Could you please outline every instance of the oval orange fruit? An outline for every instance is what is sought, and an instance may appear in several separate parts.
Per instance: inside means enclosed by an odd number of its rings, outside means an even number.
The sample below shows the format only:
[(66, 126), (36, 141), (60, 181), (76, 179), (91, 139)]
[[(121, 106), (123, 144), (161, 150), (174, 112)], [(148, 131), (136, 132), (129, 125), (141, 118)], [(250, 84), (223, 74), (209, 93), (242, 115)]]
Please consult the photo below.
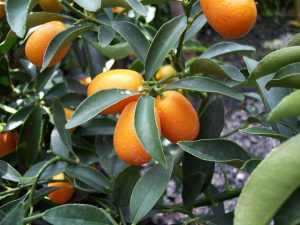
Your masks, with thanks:
[[(69, 201), (72, 197), (75, 191), (72, 184), (70, 182), (66, 182), (61, 181), (57, 182), (48, 183), (48, 187), (58, 187), (62, 186), (62, 187), (48, 194), (49, 199), (53, 202), (57, 204), (63, 204)], [(62, 173), (52, 177), (53, 180), (64, 180), (65, 178), (64, 174)]]
[(162, 96), (157, 96), (156, 101), (156, 108), (158, 112), (160, 119), (162, 134), (165, 137), (173, 143), (177, 143), (179, 141), (191, 141), (195, 139), (198, 135), (200, 129), (200, 125), (199, 118), (196, 111), (192, 105), (183, 95), (178, 92), (174, 91), (167, 91), (162, 93)]
[[(157, 72), (155, 76), (156, 80), (161, 80), (171, 75), (176, 73), (176, 70), (172, 67), (174, 66), (169, 65), (165, 65), (161, 67)], [(169, 83), (173, 81), (173, 78), (171, 78), (167, 80), (166, 79), (165, 83)]]
[[(43, 63), (43, 61), (44, 55), (48, 46), (53, 38), (60, 32), (66, 29), (65, 25), (59, 21), (54, 21), (43, 24), (36, 31), (34, 31), (28, 39), (25, 46), (25, 53), (27, 58), (35, 65), (39, 67), (41, 67)], [(71, 43), (68, 43), (60, 50), (58, 52), (53, 58), (49, 64), (48, 67), (50, 67), (54, 65), (62, 59), (68, 52), (71, 46)]]
[(12, 132), (4, 132), (0, 134), (0, 157), (2, 157), (16, 150), (17, 142), (18, 144), (18, 139), (16, 134)]
[(43, 11), (47, 12), (51, 12), (58, 13), (62, 11), (62, 7), (61, 6), (57, 0), (39, 0), (39, 4), (40, 6), (43, 10)]
[(254, 0), (200, 0), (200, 4), (207, 19), (212, 28), (222, 36), (229, 39), (234, 39), (242, 37), (246, 35), (253, 27), (256, 21), (257, 17), (257, 11), (256, 4)]
[(1, 20), (4, 16), (5, 18), (5, 12), (6, 14), (5, 7), (4, 0), (0, 0), (0, 18)]
[[(118, 157), (123, 161), (128, 164), (133, 165), (141, 165), (146, 163), (150, 161), (151, 157), (144, 149), (139, 141), (135, 130), (134, 123), (134, 117), (136, 102), (131, 102), (126, 106), (121, 115), (119, 119), (115, 128), (113, 140), (115, 150)], [(156, 120), (158, 128), (160, 132), (160, 125), (159, 116), (156, 110)]]
[[(117, 69), (115, 70), (111, 70), (102, 73), (98, 75), (93, 79), (88, 87), (87, 94), (89, 96), (101, 90), (117, 88), (130, 90), (133, 91), (142, 91), (142, 82), (144, 81), (143, 77), (139, 73), (132, 70), (124, 69)], [(125, 107), (129, 103), (133, 101), (137, 101), (139, 95), (133, 96), (125, 99), (113, 105), (101, 112), (101, 113), (106, 114), (115, 114), (121, 112)]]

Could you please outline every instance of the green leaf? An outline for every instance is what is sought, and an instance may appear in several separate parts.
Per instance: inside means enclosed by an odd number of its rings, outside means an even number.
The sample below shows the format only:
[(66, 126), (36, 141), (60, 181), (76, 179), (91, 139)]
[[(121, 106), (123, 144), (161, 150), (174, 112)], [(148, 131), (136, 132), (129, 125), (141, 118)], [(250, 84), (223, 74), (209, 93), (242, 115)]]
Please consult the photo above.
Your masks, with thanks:
[(149, 48), (146, 60), (145, 73), (146, 71), (146, 80), (150, 80), (155, 73), (162, 64), (168, 54), (172, 49), (186, 28), (187, 24), (187, 20), (186, 16), (181, 15), (181, 16), (176, 17), (164, 24), (159, 30), (155, 36), (154, 39)]
[(279, 70), (270, 81), (266, 84), (266, 88), (269, 89), (272, 87), (281, 87), (294, 88), (299, 89), (300, 87), (300, 63), (293, 63), (295, 64), (291, 64)]
[(127, 98), (132, 96), (139, 95), (139, 94), (140, 93), (131, 91), (124, 89), (109, 89), (105, 90), (99, 91), (94, 94), (90, 96), (84, 101), (81, 103), (73, 114), (71, 119), (70, 119), (66, 125), (66, 129), (70, 129), (86, 122), (94, 117), (102, 111), (116, 103), (121, 101)]
[(96, 118), (87, 122), (76, 129), (76, 134), (78, 135), (85, 136), (104, 135), (113, 135), (116, 123), (117, 122), (113, 119), (107, 118)]
[(207, 20), (204, 14), (201, 15), (195, 19), (193, 23), (189, 28), (186, 33), (184, 40), (184, 42), (186, 42), (192, 38), (194, 36), (207, 24)]
[(135, 110), (134, 122), (136, 133), (140, 142), (145, 150), (156, 160), (164, 167), (166, 168), (166, 161), (163, 150), (159, 132), (156, 121), (155, 114), (155, 99), (150, 96), (144, 96), (139, 98)]
[(193, 173), (192, 175), (185, 177), (184, 175), (183, 183), (182, 196), (185, 207), (190, 208), (194, 207), (193, 206), (193, 203), (198, 196), (201, 192), (203, 188), (204, 183), (206, 179), (206, 175), (200, 172), (196, 173)]
[(281, 140), (287, 140), (288, 138), (289, 137), (280, 134), (270, 129), (263, 127), (250, 127), (252, 128), (248, 128), (240, 130), (241, 132), (252, 135), (261, 136), (269, 137), (274, 138)]
[(298, 135), (285, 142), (274, 150), (258, 165), (249, 178), (239, 198), (235, 212), (234, 225), (268, 225), (269, 223), (276, 213), (293, 192), (300, 187), (300, 174), (298, 168), (300, 168), (300, 159), (299, 161), (300, 153), (299, 149), (300, 141), (300, 135)]
[[(64, 162), (55, 162), (46, 168), (46, 169), (41, 176), (41, 179), (48, 179), (52, 177), (65, 171), (66, 167), (66, 163)], [(40, 170), (48, 161), (42, 161), (30, 167), (23, 176), (24, 178), (34, 177), (38, 174)]]
[(221, 42), (223, 43), (219, 43), (212, 46), (204, 52), (201, 56), (201, 57), (206, 58), (213, 58), (222, 55), (230, 53), (243, 52), (252, 52), (256, 51), (255, 48), (252, 47), (247, 45), (243, 45), (231, 42)]
[(23, 38), (25, 34), (26, 30), (26, 28), (27, 16), (29, 12), (38, 2), (38, 0), (24, 0), (20, 2), (21, 1), (15, 0), (7, 0), (6, 3), (6, 10), (7, 20), (12, 30), (16, 33), (18, 37)]
[(45, 70), (51, 61), (54, 56), (55, 56), (57, 52), (67, 44), (71, 42), (77, 38), (77, 37), (85, 32), (90, 29), (94, 27), (94, 25), (90, 24), (86, 24), (82, 25), (79, 25), (73, 26), (59, 33), (52, 39), (47, 48), (44, 56), (43, 63), (41, 70), (41, 71)]
[(194, 76), (186, 78), (167, 84), (166, 87), (169, 89), (181, 89), (195, 91), (212, 93), (225, 95), (239, 100), (243, 100), (244, 96), (233, 89), (216, 80), (210, 78), (197, 76)]
[(6, 125), (4, 129), (4, 131), (9, 131), (14, 129), (18, 127), (23, 124), (27, 119), (28, 117), (35, 107), (36, 106), (29, 106), (24, 108), (23, 108), (19, 110), (19, 111), (15, 113), (10, 116)]
[(228, 77), (234, 80), (239, 81), (244, 81), (245, 79), (244, 75), (239, 71), (236, 67), (227, 65), (228, 66), (221, 66), (217, 64), (214, 60), (205, 58), (199, 58), (192, 63), (190, 70), (191, 75), (202, 73), (206, 75), (212, 75), (224, 77)]
[(134, 11), (143, 16), (147, 16), (147, 10), (145, 8), (139, 0), (125, 0), (132, 8)]
[(140, 29), (134, 24), (129, 22), (123, 21), (119, 21), (121, 22), (112, 22), (112, 28), (122, 35), (128, 42), (132, 48), (139, 60), (144, 64), (145, 64), (147, 52), (149, 48), (149, 43), (147, 39)]
[(51, 133), (51, 148), (54, 154), (63, 158), (68, 159), (69, 157), (70, 151), (70, 147), (67, 147), (65, 143), (63, 142), (62, 138), (59, 133), (57, 129), (55, 128), (54, 128)]
[(91, 205), (77, 204), (67, 204), (61, 206), (55, 207), (46, 211), (43, 216), (43, 220), (51, 224), (56, 225), (78, 224), (93, 225), (117, 225), (117, 224), (108, 213), (104, 210)]
[(133, 224), (137, 224), (153, 207), (166, 189), (169, 181), (171, 177), (173, 168), (173, 164), (174, 162), (172, 157), (167, 160), (168, 169), (164, 169), (160, 164), (155, 165), (146, 172), (144, 176), (139, 179), (134, 188), (130, 201), (130, 214), (131, 220)]
[(296, 225), (300, 223), (300, 190), (298, 187), (298, 190), (294, 192), (284, 204), (276, 215), (274, 220), (276, 225), (287, 225), (285, 224), (292, 225)]
[(86, 1), (78, 0), (74, 0), (74, 2), (75, 2), (84, 9), (91, 12), (96, 12), (100, 9), (101, 5), (101, 0), (92, 0)]
[(293, 39), (288, 42), (287, 47), (298, 46), (300, 45), (300, 34), (298, 34), (296, 35), (292, 38)]
[(115, 36), (116, 32), (111, 27), (104, 25), (100, 25), (102, 26), (99, 26), (98, 36), (98, 40), (101, 47), (105, 48), (106, 47), (111, 43)]
[(261, 60), (253, 70), (248, 78), (248, 82), (252, 82), (262, 77), (276, 72), (283, 67), (284, 67), (290, 64), (299, 62), (300, 60), (300, 46), (296, 46), (294, 47), (287, 47), (273, 52), (268, 55)]
[(20, 173), (16, 170), (9, 164), (4, 161), (0, 160), (0, 175), (2, 179), (11, 181), (15, 182), (19, 182), (19, 178), (21, 177)]
[(229, 212), (231, 213), (227, 213), (216, 217), (210, 220), (213, 224), (214, 225), (231, 225), (233, 224), (234, 214), (233, 212)]
[(43, 113), (42, 109), (38, 106), (36, 106), (32, 111), (26, 120), (23, 126), (22, 127), (17, 148), (17, 154), (20, 162), (27, 168), (31, 165), (35, 163), (39, 155), (41, 149), (41, 145), (43, 137), (43, 124), (42, 113)]
[(278, 104), (270, 113), (268, 118), (270, 121), (274, 121), (279, 120), (286, 117), (295, 117), (300, 115), (300, 105), (298, 104), (294, 104), (300, 101), (300, 90), (298, 91), (296, 91), (285, 97), (281, 100)]
[(135, 167), (132, 166), (128, 167), (119, 174), (116, 178), (114, 183), (113, 196), (115, 203), (120, 206), (124, 206), (124, 207), (129, 205), (130, 197), (135, 186), (140, 177), (139, 175), (139, 171), (138, 167)]
[(20, 203), (18, 204), (8, 212), (4, 218), (0, 223), (0, 225), (13, 225), (11, 224), (18, 225), (23, 225), (24, 211), (24, 203)]
[(249, 160), (245, 163), (241, 169), (242, 170), (243, 170), (248, 173), (251, 174), (254, 170), (259, 164), (262, 161), (259, 159), (253, 159)]
[(98, 191), (104, 193), (109, 193), (111, 188), (111, 185), (108, 180), (103, 174), (96, 170), (88, 166), (82, 165), (71, 165), (67, 167), (66, 172), (72, 176), (73, 177), (88, 185)]
[(33, 205), (37, 204), (39, 202), (44, 199), (44, 197), (48, 195), (50, 193), (58, 189), (60, 187), (58, 186), (54, 186), (50, 187), (45, 187), (35, 191), (33, 199)]
[(239, 168), (243, 166), (243, 164), (251, 158), (248, 152), (240, 146), (232, 141), (221, 139), (208, 139), (204, 140), (200, 140), (188, 142), (188, 141), (179, 142), (178, 144), (184, 151), (189, 153), (196, 157), (206, 161), (222, 163), (230, 165)]
[(54, 66), (46, 69), (36, 77), (35, 84), (36, 91), (36, 95), (39, 95), (41, 91), (42, 92), (46, 93), (47, 86), (50, 86), (53, 81), (54, 78), (58, 76), (57, 69), (58, 69), (57, 66)]
[(0, 95), (8, 95), (10, 94), (12, 90), (11, 85), (10, 75), (8, 62), (7, 61), (5, 57), (0, 57), (0, 75), (1, 73), (0, 80)]
[(53, 115), (54, 123), (61, 140), (67, 148), (66, 149), (68, 152), (63, 153), (63, 155), (68, 158), (69, 152), (72, 149), (71, 144), (71, 136), (69, 131), (65, 129), (66, 119), (63, 105), (62, 104), (59, 99), (55, 97), (53, 103)]

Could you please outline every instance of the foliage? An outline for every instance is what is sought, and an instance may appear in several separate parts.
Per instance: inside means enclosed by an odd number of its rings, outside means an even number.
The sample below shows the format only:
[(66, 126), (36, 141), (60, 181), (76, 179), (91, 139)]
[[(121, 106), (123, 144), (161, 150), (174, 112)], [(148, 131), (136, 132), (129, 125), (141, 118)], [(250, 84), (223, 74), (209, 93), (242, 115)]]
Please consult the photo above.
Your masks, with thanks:
[[(185, 215), (180, 224), (202, 224), (267, 225), (273, 218), (277, 224), (300, 224), (299, 206), (300, 169), (299, 152), (299, 91), (293, 89), (299, 88), (300, 60), (299, 34), (286, 47), (270, 54), (258, 62), (245, 56), (256, 51), (253, 47), (227, 41), (206, 47), (193, 37), (208, 23), (198, 1), (182, 1), (185, 10), (184, 14), (174, 18), (158, 18), (165, 23), (160, 27), (151, 16), (145, 18), (151, 3), (157, 3), (160, 10), (166, 10), (168, 0), (120, 1), (103, 0), (75, 1), (61, 0), (62, 12), (54, 13), (41, 11), (37, 0), (6, 0), (6, 17), (0, 23), (1, 30), (0, 35), (0, 131), (16, 133), (18, 137), (17, 149), (0, 159), (0, 224), (115, 224), (137, 224), (157, 213), (181, 213)], [(196, 140), (183, 140), (177, 143), (170, 143), (158, 132), (155, 115), (155, 97), (168, 90), (181, 91), (192, 104), (199, 118), (201, 130)], [(154, 159), (144, 166), (127, 165), (118, 158), (113, 148), (113, 134), (119, 115), (105, 115), (100, 112), (125, 99), (143, 95), (135, 106), (134, 127), (139, 142)], [(89, 97), (81, 79), (94, 76), (112, 68), (128, 68), (142, 73), (144, 80), (142, 90), (136, 91), (115, 88), (99, 91)], [(37, 26), (56, 19), (67, 24), (67, 29), (57, 34), (48, 45), (41, 68), (36, 67), (25, 58), (24, 51), (26, 41)], [(239, 131), (247, 134), (279, 139), (283, 143), (263, 159), (252, 155), (249, 150), (226, 138)], [(225, 192), (218, 192), (211, 182), (216, 164), (230, 166), (251, 175), (244, 188), (233, 189), (227, 184)], [(240, 126), (226, 134), (223, 133), (225, 112), (224, 98), (239, 102), (236, 106), (248, 113), (248, 119)], [(60, 189), (47, 184), (55, 182), (71, 184), (76, 192), (67, 204), (57, 205), (50, 201), (48, 194)], [(181, 190), (183, 202), (166, 204), (168, 183), (175, 180), (176, 190)], [(245, 69), (223, 63), (218, 57), (233, 53), (238, 57), (244, 56)], [(71, 42), (73, 46), (67, 57), (53, 67), (46, 67), (65, 44)], [(160, 80), (155, 79), (156, 72), (165, 64), (171, 64), (176, 71)], [(224, 213), (224, 201), (240, 196), (235, 212)], [(214, 213), (210, 215), (198, 215), (193, 209), (202, 206), (212, 206)], [(246, 93), (241, 90), (246, 87), (257, 88), (259, 95), (254, 92)], [(75, 110), (70, 120), (65, 113), (64, 107)], [(126, 7), (118, 13), (113, 13), (112, 8), (117, 6)], [(65, 173), (63, 180), (58, 181), (52, 177)], [(263, 102), (265, 111), (259, 111), (257, 105)], [(254, 105), (248, 105), (246, 99), (253, 99)], [(224, 171), (224, 178), (227, 182), (227, 175)]]

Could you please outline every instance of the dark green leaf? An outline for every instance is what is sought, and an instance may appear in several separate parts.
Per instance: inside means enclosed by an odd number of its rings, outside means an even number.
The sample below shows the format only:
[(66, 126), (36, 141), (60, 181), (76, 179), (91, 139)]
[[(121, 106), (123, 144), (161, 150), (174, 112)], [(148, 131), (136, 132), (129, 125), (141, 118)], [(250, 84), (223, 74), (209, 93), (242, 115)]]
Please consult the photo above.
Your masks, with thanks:
[(57, 52), (67, 44), (71, 42), (79, 36), (88, 30), (94, 27), (95, 26), (90, 24), (86, 24), (84, 25), (79, 25), (71, 27), (57, 34), (51, 41), (45, 53), (42, 66), (41, 71), (45, 70)]
[(55, 225), (79, 224), (92, 225), (118, 225), (112, 218), (105, 210), (97, 208), (97, 207), (89, 205), (77, 204), (68, 204), (66, 205), (60, 206), (47, 210), (43, 216), (43, 219), (49, 223)]
[(185, 42), (189, 40), (194, 36), (206, 25), (207, 21), (207, 20), (204, 14), (201, 15), (195, 19), (192, 25), (193, 26), (190, 26), (186, 33), (184, 40)]
[(258, 166), (261, 161), (262, 160), (256, 159), (253, 159), (249, 160), (245, 163), (241, 169), (245, 171), (250, 174), (254, 171), (254, 169)]
[(78, 106), (72, 117), (68, 122), (66, 125), (66, 129), (70, 129), (86, 122), (94, 117), (102, 111), (110, 106), (127, 98), (133, 96), (138, 95), (139, 93), (123, 89), (106, 89), (108, 90), (103, 90), (96, 93), (90, 96)]
[(153, 207), (166, 189), (169, 181), (171, 177), (173, 168), (173, 164), (174, 162), (172, 158), (169, 158), (167, 161), (168, 168), (164, 169), (160, 164), (155, 165), (146, 172), (144, 176), (139, 179), (134, 188), (130, 201), (130, 214), (131, 220), (133, 224), (137, 224)]
[(164, 167), (166, 168), (166, 161), (163, 150), (162, 146), (159, 132), (156, 121), (155, 114), (155, 99), (150, 96), (143, 96), (145, 97), (140, 97), (137, 103), (135, 110), (135, 115), (134, 119), (135, 129), (139, 140), (142, 145), (147, 152)]
[(82, 125), (76, 129), (76, 134), (79, 135), (85, 136), (102, 135), (113, 135), (116, 123), (116, 121), (112, 119), (106, 118), (95, 118)]
[(216, 217), (210, 220), (210, 222), (211, 222), (215, 225), (233, 225), (233, 223), (234, 213), (232, 212), (228, 213), (227, 213)]
[(22, 127), (17, 148), (17, 154), (20, 161), (25, 167), (26, 168), (35, 163), (37, 159), (41, 149), (41, 144), (43, 136), (43, 124), (42, 113), (43, 113), (42, 109), (38, 106), (37, 105), (30, 114)]
[(147, 10), (145, 8), (139, 0), (125, 0), (132, 8), (134, 11), (143, 16), (147, 16)]
[(4, 218), (0, 223), (0, 225), (23, 225), (24, 211), (24, 203), (20, 203), (18, 204), (8, 212)]
[(249, 178), (239, 198), (235, 212), (234, 225), (268, 225), (276, 213), (290, 196), (295, 191), (300, 187), (300, 174), (298, 169), (300, 168), (300, 159), (299, 161), (300, 153), (299, 149), (300, 141), (300, 135), (298, 135), (285, 142), (274, 150), (258, 165)]
[(113, 195), (114, 200), (118, 206), (127, 206), (129, 205), (130, 197), (135, 186), (140, 177), (139, 175), (139, 171), (138, 167), (135, 167), (131, 166), (129, 167), (128, 167), (124, 170), (117, 176), (114, 184)]
[(288, 138), (289, 137), (280, 134), (270, 129), (263, 127), (250, 127), (252, 128), (248, 128), (240, 130), (241, 132), (252, 135), (261, 136), (269, 137), (274, 138), (281, 140), (287, 140)]
[(51, 148), (54, 154), (59, 156), (63, 158), (68, 158), (70, 153), (70, 147), (67, 147), (65, 143), (63, 142), (62, 138), (58, 132), (59, 131), (55, 128), (54, 128), (51, 133)]
[(280, 69), (290, 64), (299, 62), (300, 60), (300, 46), (295, 46), (297, 47), (287, 47), (276, 51), (271, 53), (262, 59), (253, 70), (248, 78), (248, 81), (251, 82), (260, 78), (278, 71)]
[(169, 21), (162, 26), (159, 30), (154, 38), (153, 42), (152, 42), (147, 54), (145, 70), (146, 74), (146, 80), (150, 80), (159, 67), (160, 67), (168, 54), (174, 46), (179, 38), (186, 28), (187, 24), (187, 20), (186, 16), (181, 15)]
[(21, 177), (20, 173), (16, 170), (9, 164), (1, 160), (0, 161), (0, 172), (1, 178), (7, 180), (15, 182), (19, 182), (19, 178)]
[(11, 85), (10, 75), (9, 70), (9, 66), (7, 61), (5, 57), (0, 58), (0, 75), (1, 73), (0, 80), (0, 95), (6, 95), (10, 94), (11, 90), (12, 90)]
[(239, 168), (243, 166), (243, 164), (251, 158), (249, 155), (242, 147), (235, 143), (228, 140), (218, 139), (210, 139), (212, 140), (206, 139), (208, 140), (201, 140), (189, 142), (178, 142), (179, 146), (185, 151), (203, 160), (208, 161), (222, 163), (227, 164)]
[(187, 177), (184, 177), (183, 184), (182, 196), (185, 207), (190, 208), (192, 208), (193, 204), (193, 203), (200, 193), (203, 188), (204, 183), (206, 179), (206, 175), (200, 172), (196, 173), (194, 173), (191, 175)]
[[(65, 171), (66, 167), (66, 163), (64, 162), (55, 162), (46, 168), (46, 169), (41, 176), (41, 179), (48, 179)], [(33, 177), (37, 175), (40, 170), (47, 162), (48, 161), (42, 161), (30, 167), (30, 169), (26, 171), (26, 172), (23, 177)]]
[(129, 22), (123, 21), (119, 22), (112, 22), (112, 28), (116, 30), (119, 33), (128, 41), (139, 60), (144, 64), (146, 60), (147, 50), (148, 52), (149, 47), (149, 43), (147, 39), (140, 29), (134, 24)]
[(90, 167), (83, 165), (71, 165), (67, 167), (66, 172), (75, 178), (92, 187), (96, 190), (103, 193), (109, 193), (110, 191), (111, 185), (108, 180), (103, 174), (96, 170)]
[(168, 84), (165, 86), (169, 89), (182, 89), (194, 91), (205, 92), (219, 94), (225, 95), (239, 100), (243, 100), (244, 96), (233, 89), (216, 80), (210, 78), (197, 76), (196, 76), (185, 78)]
[(98, 38), (100, 46), (104, 48), (108, 46), (111, 43), (115, 36), (116, 32), (110, 27), (105, 25), (101, 25), (99, 28), (98, 34)]
[(213, 58), (224, 54), (240, 52), (246, 52), (244, 51), (251, 52), (256, 51), (255, 48), (251, 47), (252, 46), (243, 45), (231, 42), (222, 42), (224, 43), (219, 43), (212, 46), (204, 52), (201, 56), (201, 57), (206, 58)]
[(4, 129), (4, 131), (9, 131), (14, 129), (18, 127), (24, 123), (27, 119), (30, 114), (35, 107), (33, 106), (29, 106), (21, 109), (17, 112), (10, 116), (6, 125)]

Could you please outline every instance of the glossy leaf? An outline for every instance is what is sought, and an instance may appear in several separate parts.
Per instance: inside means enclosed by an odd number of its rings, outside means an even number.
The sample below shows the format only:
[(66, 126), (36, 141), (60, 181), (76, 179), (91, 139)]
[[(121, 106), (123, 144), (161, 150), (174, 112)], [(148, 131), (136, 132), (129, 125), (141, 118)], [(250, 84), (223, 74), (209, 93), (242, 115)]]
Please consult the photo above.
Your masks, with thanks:
[(281, 87), (294, 88), (299, 89), (300, 87), (300, 63), (293, 63), (295, 64), (291, 64), (281, 69), (277, 72), (275, 74), (273, 78), (266, 84), (266, 88), (269, 89), (272, 87)]
[(77, 204), (68, 204), (56, 207), (55, 207), (46, 211), (43, 216), (43, 220), (51, 224), (56, 225), (76, 224), (95, 225), (105, 225), (103, 224), (112, 225), (117, 225), (117, 224), (108, 213), (104, 210), (91, 205)]
[(26, 26), (27, 16), (31, 8), (33, 8), (38, 2), (38, 0), (24, 0), (20, 2), (21, 1), (15, 0), (7, 0), (6, 3), (6, 9), (7, 19), (10, 26), (12, 30), (13, 31), (21, 38), (23, 38), (25, 34), (26, 30)]
[(59, 133), (57, 129), (55, 128), (54, 128), (51, 133), (51, 148), (54, 154), (59, 156), (63, 158), (69, 158), (70, 151), (70, 147), (72, 146), (67, 147), (67, 146), (62, 139), (62, 138)]
[(224, 43), (219, 43), (212, 46), (204, 52), (201, 56), (201, 57), (206, 58), (213, 58), (222, 55), (230, 53), (243, 52), (251, 52), (256, 51), (255, 48), (251, 47), (252, 46), (243, 45), (231, 42), (222, 42)]
[(128, 167), (119, 174), (116, 178), (114, 183), (113, 196), (114, 200), (118, 206), (127, 206), (129, 205), (130, 197), (135, 186), (140, 177), (139, 175), (139, 171), (138, 167), (135, 167), (131, 166), (129, 167)]
[(178, 145), (186, 152), (196, 157), (206, 161), (222, 163), (230, 165), (239, 168), (243, 166), (243, 164), (251, 158), (249, 154), (243, 148), (237, 144), (228, 140), (222, 139), (205, 139), (207, 140), (190, 141), (192, 142), (185, 141), (179, 142)]
[(273, 52), (268, 55), (261, 60), (253, 70), (248, 78), (248, 82), (252, 82), (262, 77), (276, 72), (280, 69), (290, 64), (299, 62), (300, 60), (300, 46), (296, 46), (294, 47), (287, 47)]
[(76, 129), (76, 134), (79, 135), (85, 136), (102, 135), (113, 135), (116, 123), (116, 121), (112, 119), (106, 118), (96, 118), (87, 122)]
[(24, 211), (24, 203), (20, 203), (18, 204), (8, 212), (4, 218), (0, 223), (0, 225), (8, 225), (12, 224), (17, 225), (23, 225)]
[(201, 15), (195, 19), (193, 23), (189, 28), (186, 33), (185, 36), (184, 40), (185, 42), (189, 40), (194, 36), (207, 24), (207, 20), (204, 14)]
[(70, 129), (86, 122), (96, 116), (100, 112), (104, 110), (110, 106), (127, 98), (131, 96), (134, 96), (140, 94), (137, 92), (135, 92), (123, 89), (106, 89), (108, 90), (103, 90), (96, 93), (90, 96), (84, 101), (81, 103), (73, 114), (71, 118), (66, 125), (66, 129)]
[(20, 161), (26, 168), (35, 163), (37, 159), (41, 149), (41, 144), (43, 136), (43, 127), (42, 110), (40, 107), (36, 106), (30, 114), (22, 127), (17, 148), (17, 154)]
[[(64, 162), (55, 162), (46, 168), (46, 169), (41, 176), (41, 179), (48, 179), (52, 177), (65, 171), (66, 167), (66, 163)], [(48, 162), (46, 161), (42, 161), (32, 166), (27, 170), (23, 176), (24, 177), (33, 177), (37, 175), (42, 167)]]
[(206, 179), (206, 175), (200, 172), (196, 173), (194, 173), (191, 175), (184, 178), (183, 183), (182, 196), (185, 207), (190, 208), (194, 207), (193, 206), (193, 203), (200, 193), (203, 188), (204, 183)]
[(227, 65), (228, 66), (221, 66), (217, 64), (214, 60), (205, 58), (199, 58), (193, 62), (190, 69), (190, 73), (194, 75), (195, 74), (204, 73), (202, 74), (208, 75), (212, 75), (224, 77), (229, 77), (234, 80), (239, 81), (244, 81), (245, 79), (244, 75), (239, 71), (236, 67)]
[(298, 188), (298, 190), (294, 192), (284, 204), (276, 215), (274, 220), (276, 225), (285, 225), (287, 224), (292, 225), (296, 225), (300, 223), (300, 188)]
[(252, 128), (248, 128), (240, 130), (242, 132), (251, 135), (262, 136), (274, 138), (281, 140), (287, 140), (288, 138), (289, 137), (280, 134), (270, 129), (263, 127), (250, 127)]
[(116, 32), (110, 27), (105, 25), (101, 25), (99, 28), (98, 34), (98, 38), (100, 46), (104, 48), (108, 46), (111, 43), (115, 36)]
[(99, 10), (101, 6), (101, 0), (92, 0), (86, 1), (78, 0), (74, 0), (74, 2), (75, 2), (84, 9), (88, 11), (95, 12)]
[(249, 160), (245, 163), (241, 169), (242, 170), (250, 174), (254, 171), (254, 170), (259, 164), (259, 162), (260, 164), (262, 160), (258, 159), (252, 159), (250, 160)]
[(170, 157), (167, 161), (168, 168), (164, 169), (160, 164), (155, 165), (146, 172), (144, 176), (139, 179), (134, 188), (131, 196), (130, 203), (129, 208), (130, 206), (130, 214), (131, 220), (133, 224), (137, 224), (153, 207), (166, 189), (172, 174), (174, 160)]
[[(300, 143), (300, 136), (298, 135), (285, 142), (274, 150), (258, 165), (249, 178), (239, 198), (235, 212), (234, 225), (268, 225), (277, 212), (283, 204), (296, 189), (300, 187), (300, 174), (297, 168), (300, 168), (300, 163), (299, 159), (300, 155), (299, 147)], [(276, 191), (270, 191), (275, 187), (276, 187)]]
[(72, 165), (67, 167), (66, 172), (72, 176), (73, 177), (88, 185), (98, 191), (104, 193), (109, 193), (109, 191), (111, 187), (111, 185), (108, 180), (103, 174), (96, 170), (90, 167), (83, 165)]
[(168, 85), (165, 86), (169, 89), (181, 89), (195, 91), (212, 93), (225, 95), (239, 100), (243, 100), (244, 96), (233, 89), (216, 80), (210, 78), (197, 76), (193, 76), (191, 77), (185, 78), (168, 84)]
[(67, 44), (71, 42), (79, 36), (88, 30), (94, 27), (95, 26), (90, 24), (86, 24), (84, 25), (79, 25), (68, 28), (65, 30), (57, 34), (51, 41), (49, 45), (46, 50), (43, 61), (43, 65), (42, 66), (41, 71), (45, 70), (57, 52)]
[(151, 44), (147, 54), (145, 70), (146, 74), (146, 80), (150, 80), (154, 74), (162, 64), (168, 54), (172, 49), (186, 28), (187, 24), (187, 20), (186, 16), (181, 15), (181, 16), (176, 17), (164, 24), (159, 30), (155, 36), (153, 41)]
[(143, 16), (147, 16), (147, 10), (145, 8), (139, 0), (125, 0), (132, 8), (134, 11)]
[(35, 107), (33, 106), (29, 106), (21, 109), (17, 112), (11, 115), (4, 129), (4, 131), (9, 131), (14, 129), (18, 127), (24, 123), (27, 119), (30, 114)]
[(156, 160), (164, 167), (166, 168), (166, 161), (163, 150), (162, 146), (159, 132), (156, 121), (155, 114), (155, 98), (148, 96), (143, 96), (145, 97), (140, 97), (137, 103), (135, 110), (134, 122), (136, 133), (140, 142), (145, 150)]
[(300, 105), (298, 104), (294, 104), (300, 101), (300, 91), (296, 91), (283, 98), (278, 104), (270, 113), (268, 118), (270, 121), (274, 121), (279, 120), (286, 117), (295, 117), (300, 115)]
[(139, 60), (144, 64), (146, 60), (147, 51), (148, 51), (150, 45), (147, 39), (140, 29), (134, 24), (129, 22), (123, 21), (119, 21), (121, 22), (112, 22), (112, 28), (114, 29), (124, 37), (129, 43)]
[(16, 170), (9, 164), (4, 161), (0, 160), (0, 174), (2, 179), (11, 181), (15, 182), (19, 182), (19, 178), (21, 177), (20, 173)]

